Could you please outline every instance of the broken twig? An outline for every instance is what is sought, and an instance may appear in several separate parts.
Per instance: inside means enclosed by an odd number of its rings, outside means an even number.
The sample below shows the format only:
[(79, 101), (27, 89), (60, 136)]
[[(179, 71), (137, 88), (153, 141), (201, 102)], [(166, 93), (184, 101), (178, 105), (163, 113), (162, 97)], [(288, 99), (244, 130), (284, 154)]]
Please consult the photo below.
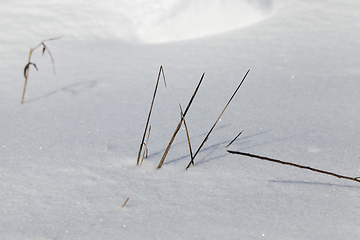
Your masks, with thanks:
[(123, 203), (122, 208), (125, 207), (125, 206), (129, 199), (129, 197), (128, 197), (124, 204)]

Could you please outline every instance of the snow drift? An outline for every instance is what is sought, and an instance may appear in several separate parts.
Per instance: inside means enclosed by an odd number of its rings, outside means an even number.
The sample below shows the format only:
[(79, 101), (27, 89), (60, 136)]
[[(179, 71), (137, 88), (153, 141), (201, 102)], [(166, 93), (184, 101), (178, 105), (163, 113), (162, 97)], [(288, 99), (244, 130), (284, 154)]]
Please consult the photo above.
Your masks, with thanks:
[(130, 1), (124, 0), (122, 1), (58, 1), (50, 5), (45, 1), (39, 1), (23, 2), (15, 1), (7, 3), (7, 7), (0, 10), (3, 19), (6, 19), (6, 23), (0, 26), (2, 32), (9, 32), (12, 28), (14, 32), (21, 33), (21, 36), (5, 36), (9, 39), (24, 37), (38, 36), (45, 33), (49, 36), (65, 35), (79, 39), (85, 39), (89, 37), (112, 38), (120, 39), (128, 42), (147, 43), (160, 43), (192, 39), (233, 30), (262, 20), (271, 12), (272, 0), (211, 0), (207, 1), (201, 0), (138, 0)]

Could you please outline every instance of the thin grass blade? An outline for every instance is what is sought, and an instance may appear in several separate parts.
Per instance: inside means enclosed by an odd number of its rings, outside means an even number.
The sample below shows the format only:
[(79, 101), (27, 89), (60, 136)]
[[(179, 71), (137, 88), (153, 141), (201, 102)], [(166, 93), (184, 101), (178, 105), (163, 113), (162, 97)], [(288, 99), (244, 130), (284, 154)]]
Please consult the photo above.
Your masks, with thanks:
[[(164, 153), (163, 154), (161, 159), (159, 163), (157, 168), (160, 169), (168, 153), (175, 138), (178, 132), (179, 131), (182, 124), (182, 119), (181, 119), (176, 128), (170, 140)], [(183, 115), (185, 117), (187, 112), (189, 109), (194, 99), (201, 84), (203, 80), (205, 73), (203, 73), (199, 82), (188, 104)]]
[(55, 65), (54, 60), (52, 55), (48, 47), (43, 43), (44, 48), (43, 49), (43, 53), (44, 53), (46, 49), (47, 51), (48, 52), (52, 62), (53, 66), (53, 71), (56, 76)]
[(123, 203), (122, 208), (125, 207), (125, 206), (128, 201), (130, 197), (128, 197), (124, 204)]
[(182, 108), (179, 102), (180, 111), (181, 113), (181, 117), (184, 123), (186, 133), (189, 147), (190, 155), (191, 159), (193, 159), (193, 156), (191, 144), (188, 130), (187, 126), (186, 121), (183, 114)]
[(189, 163), (186, 168), (186, 171), (190, 166), (192, 164), (194, 164), (194, 160), (198, 153), (201, 149), (205, 143), (208, 139), (208, 138), (218, 122), (228, 106), (236, 94), (246, 78), (250, 70), (251, 69), (249, 69), (244, 76), (242, 80), (234, 92), (230, 99), (227, 103), (226, 105), (217, 119), (211, 128), (201, 144), (195, 153), (192, 159)]
[[(159, 81), (161, 74), (162, 70), (163, 72), (163, 68), (161, 65), (160, 67), (156, 84), (154, 91), (154, 92), (150, 108), (146, 124), (142, 139), (139, 150), (137, 158), (137, 165), (139, 165), (141, 153), (142, 151), (142, 147), (143, 147), (146, 134), (150, 119), (152, 111), (153, 105), (154, 105), (155, 97), (157, 92)], [(165, 81), (165, 77), (164, 78), (164, 83)], [(165, 76), (164, 74), (162, 75)]]
[(242, 134), (244, 130), (242, 130), (230, 143), (225, 147), (229, 147), (238, 137)]
[(30, 65), (33, 65), (38, 72), (38, 69), (36, 65), (36, 64), (30, 62), (25, 66), (24, 71), (24, 76), (26, 79), (27, 75)]
[(147, 158), (147, 152), (148, 150), (147, 146), (150, 134), (151, 129), (151, 125), (150, 124), (147, 138), (145, 145), (145, 148), (144, 149), (143, 154), (140, 165), (142, 165), (144, 159), (145, 153)]

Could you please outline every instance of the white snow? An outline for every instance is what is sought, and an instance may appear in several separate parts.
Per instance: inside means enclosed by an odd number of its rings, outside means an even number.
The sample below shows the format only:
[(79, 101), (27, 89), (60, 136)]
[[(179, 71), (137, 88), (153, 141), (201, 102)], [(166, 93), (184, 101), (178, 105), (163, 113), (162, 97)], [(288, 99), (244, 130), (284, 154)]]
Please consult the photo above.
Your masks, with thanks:
[(101, 2), (92, 0), (88, 1), (54, 1), (50, 4), (43, 0), (31, 1), (15, 1), (7, 2), (0, 11), (4, 19), (1, 30), (9, 32), (10, 36), (2, 36), (7, 40), (12, 41), (14, 37), (20, 37), (28, 35), (44, 35), (44, 28), (50, 34), (65, 34), (69, 37), (85, 40), (90, 37), (115, 38), (130, 42), (154, 43), (187, 40), (232, 30), (254, 23), (263, 19), (271, 12), (273, 5), (270, 1), (258, 0), (242, 0), (238, 1), (230, 0), (210, 0), (206, 1), (200, 0), (165, 0), (105, 1)]
[[(358, 1), (309, 0), (167, 1), (160, 0), (114, 1), (0, 1), (0, 147), (0, 239), (357, 239), (360, 235), (360, 183), (291, 167), (227, 153), (225, 146), (244, 128), (243, 134), (228, 148), (301, 164), (354, 177), (360, 176), (360, 18)], [(198, 147), (248, 69), (250, 73), (191, 167), (184, 170), (190, 159), (185, 130), (181, 129), (161, 169), (156, 167), (180, 118), (178, 102), (185, 108), (203, 72), (206, 76), (186, 117), (193, 149)], [(150, 122), (152, 128), (149, 143), (149, 156), (141, 166), (136, 166), (136, 159), (160, 65), (164, 67), (167, 83), (167, 89), (161, 81)], [(32, 59), (40, 71), (31, 67), (24, 104), (20, 104), (24, 82), (23, 69), (26, 64), (30, 47), (36, 47), (42, 40), (63, 35), (59, 40), (46, 42), (55, 60), (56, 76), (53, 72), (49, 55), (41, 56), (41, 49), (35, 50)], [(126, 206), (121, 207), (129, 196)]]

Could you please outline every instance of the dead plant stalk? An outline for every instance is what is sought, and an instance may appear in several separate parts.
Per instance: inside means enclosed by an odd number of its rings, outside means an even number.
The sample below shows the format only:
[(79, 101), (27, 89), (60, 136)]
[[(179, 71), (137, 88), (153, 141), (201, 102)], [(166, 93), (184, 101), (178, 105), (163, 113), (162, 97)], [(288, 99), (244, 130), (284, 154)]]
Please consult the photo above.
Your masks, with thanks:
[[(161, 168), (162, 164), (163, 164), (166, 157), (176, 136), (181, 127), (183, 119), (184, 118), (181, 118), (173, 134), (161, 159), (159, 163), (157, 169)], [(188, 104), (183, 115), (183, 117), (185, 117), (194, 99), (201, 84), (203, 80), (205, 73), (203, 73), (199, 82)]]
[(229, 147), (238, 137), (242, 134), (244, 130), (242, 130), (230, 143), (225, 147)]
[(181, 115), (182, 120), (183, 120), (186, 133), (187, 137), (188, 143), (190, 154), (191, 160), (193, 157), (192, 149), (191, 145), (190, 138), (187, 126), (186, 121), (183, 114), (182, 108), (180, 104), (179, 102), (179, 104)]
[(122, 208), (124, 208), (130, 197), (128, 197), (124, 204), (123, 203)]
[(156, 84), (154, 91), (152, 100), (149, 112), (142, 139), (139, 150), (137, 158), (137, 165), (139, 165), (140, 161), (141, 151), (142, 153), (142, 148), (145, 144), (145, 142), (144, 142), (146, 134), (150, 119), (152, 111), (153, 106), (154, 104), (155, 98), (157, 91), (159, 83), (159, 80), (162, 72), (164, 83), (166, 88), (166, 85), (165, 76), (162, 65), (160, 67)]
[(226, 105), (217, 119), (211, 128), (201, 144), (193, 156), (191, 160), (188, 165), (187, 164), (186, 171), (190, 166), (192, 164), (194, 164), (194, 160), (198, 153), (201, 149), (205, 143), (208, 139), (211, 133), (220, 119), (223, 114), (236, 94), (246, 78), (250, 70), (251, 69), (249, 69), (244, 76), (242, 80), (234, 92), (230, 99), (227, 103)]
[(150, 134), (151, 129), (151, 125), (150, 124), (149, 129), (146, 141), (145, 146), (142, 157), (140, 165), (142, 165), (144, 158), (144, 157), (147, 158), (148, 149), (147, 146)]
[(274, 162), (286, 165), (289, 165), (294, 167), (306, 169), (308, 170), (317, 172), (333, 176), (339, 178), (355, 181), (360, 182), (360, 177), (350, 177), (341, 175), (327, 171), (322, 170), (313, 168), (308, 166), (305, 166), (289, 162), (287, 162), (271, 158), (261, 156), (248, 153), (247, 153), (236, 151), (227, 150), (229, 153), (242, 155), (250, 157), (268, 161)]
[(30, 48), (29, 56), (28, 61), (24, 69), (24, 74), (25, 80), (23, 92), (22, 97), (21, 104), (23, 104), (26, 90), (27, 83), (29, 72), (30, 65), (33, 65), (37, 71), (38, 69), (36, 65), (36, 64), (31, 62), (32, 53), (38, 48), (41, 46), (43, 46), (42, 54), (43, 56), (46, 50), (47, 50), (52, 61), (53, 67), (53, 71), (55, 75), (55, 65), (54, 60), (51, 53), (49, 49), (45, 44), (46, 41), (49, 41), (56, 40), (62, 37), (62, 36), (55, 38), (47, 39), (43, 41), (34, 48)]

